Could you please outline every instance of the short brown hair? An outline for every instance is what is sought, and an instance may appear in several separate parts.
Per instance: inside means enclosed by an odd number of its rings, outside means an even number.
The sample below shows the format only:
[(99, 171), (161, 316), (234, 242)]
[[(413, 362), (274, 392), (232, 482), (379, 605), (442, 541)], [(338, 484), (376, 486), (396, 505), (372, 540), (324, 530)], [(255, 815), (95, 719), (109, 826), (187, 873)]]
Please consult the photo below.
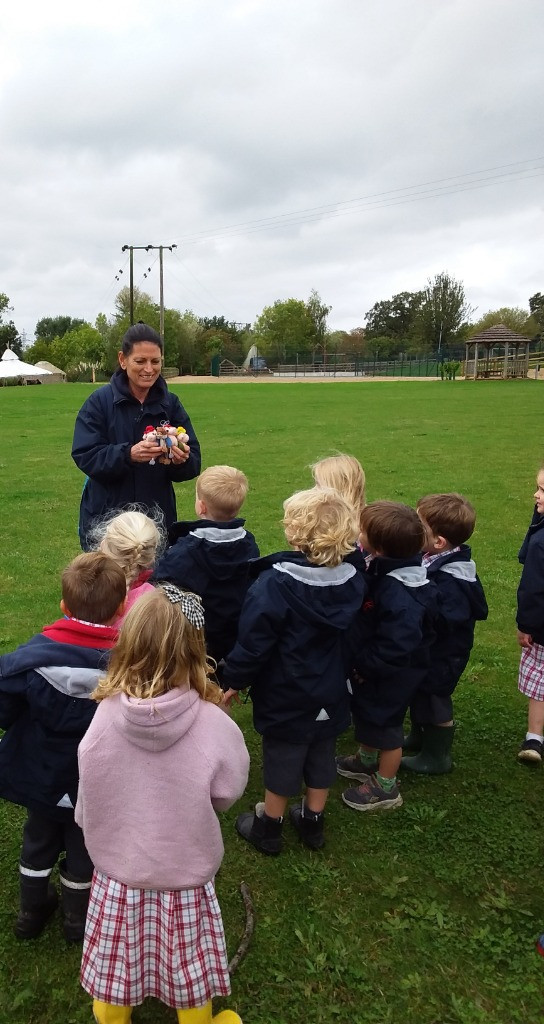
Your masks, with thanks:
[(405, 504), (384, 500), (371, 503), (362, 511), (361, 526), (371, 548), (387, 557), (396, 558), (410, 558), (422, 552), (425, 542), (425, 529), (415, 509)]
[(297, 492), (284, 502), (284, 515), (283, 522), (286, 538), (291, 546), (304, 553), (310, 562), (316, 565), (334, 567), (341, 563), (345, 555), (354, 549), (357, 536), (359, 531), (356, 513), (350, 504), (333, 488), (315, 488)]
[(210, 517), (219, 520), (228, 520), (236, 517), (247, 496), (249, 486), (247, 478), (243, 472), (233, 467), (225, 465), (218, 465), (207, 468), (198, 478), (196, 484), (196, 490), (197, 498), (205, 502), (211, 515)]
[(71, 616), (96, 624), (104, 624), (113, 619), (118, 608), (126, 597), (127, 585), (124, 571), (110, 556), (100, 552), (89, 552), (78, 555), (62, 572), (62, 597), (65, 605)]
[(467, 541), (474, 531), (476, 516), (474, 508), (464, 496), (455, 492), (442, 494), (431, 494), (420, 499), (417, 504), (417, 510), (419, 514), (435, 536), (442, 536), (452, 545), (457, 546)]

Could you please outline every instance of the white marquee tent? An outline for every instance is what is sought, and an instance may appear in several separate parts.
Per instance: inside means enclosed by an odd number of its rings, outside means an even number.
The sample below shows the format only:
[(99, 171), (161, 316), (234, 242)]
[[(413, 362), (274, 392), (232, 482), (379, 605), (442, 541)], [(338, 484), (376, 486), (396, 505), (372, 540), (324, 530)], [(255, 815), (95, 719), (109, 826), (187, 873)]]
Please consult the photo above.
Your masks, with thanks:
[(50, 371), (34, 365), (26, 363), (19, 359), (15, 353), (8, 348), (3, 354), (0, 360), (0, 379), (5, 378), (17, 378), (19, 377), (23, 379), (41, 377), (50, 374)]

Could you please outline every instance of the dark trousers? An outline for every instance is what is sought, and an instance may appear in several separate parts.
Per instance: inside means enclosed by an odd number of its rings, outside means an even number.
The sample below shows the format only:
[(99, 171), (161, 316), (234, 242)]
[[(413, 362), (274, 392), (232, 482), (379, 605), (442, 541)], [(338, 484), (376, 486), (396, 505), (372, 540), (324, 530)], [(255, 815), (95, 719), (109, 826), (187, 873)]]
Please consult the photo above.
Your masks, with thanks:
[(65, 852), (66, 870), (74, 879), (91, 882), (93, 866), (85, 845), (82, 830), (76, 823), (72, 814), (63, 821), (55, 820), (41, 813), (29, 809), (23, 831), (23, 838), (20, 864), (24, 874), (50, 872), (57, 862), (61, 854)]

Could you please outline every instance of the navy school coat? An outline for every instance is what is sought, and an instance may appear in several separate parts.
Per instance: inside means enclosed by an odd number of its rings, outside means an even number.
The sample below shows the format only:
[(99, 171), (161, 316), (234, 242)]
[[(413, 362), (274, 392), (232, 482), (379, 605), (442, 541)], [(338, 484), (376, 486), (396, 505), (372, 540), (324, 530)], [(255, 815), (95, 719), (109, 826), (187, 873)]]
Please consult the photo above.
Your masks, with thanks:
[(348, 631), (363, 601), (366, 589), (364, 575), (346, 561), (334, 568), (312, 565), (302, 553), (287, 551), (268, 556), (252, 563), (251, 570), (258, 576), (248, 592), (241, 614), (237, 643), (227, 659), (223, 677), (223, 687), (240, 690), (250, 687), (255, 729), (262, 734), (293, 743), (340, 735), (350, 724), (349, 695), (347, 680), (349, 665)]
[(227, 522), (216, 522), (209, 520), (175, 523), (168, 533), (173, 542), (158, 561), (151, 582), (170, 581), (201, 596), (204, 608), (207, 651), (217, 662), (226, 656), (235, 644), (240, 614), (249, 584), (249, 561), (259, 557), (259, 549), (252, 533), (244, 529), (245, 519), (237, 518)]

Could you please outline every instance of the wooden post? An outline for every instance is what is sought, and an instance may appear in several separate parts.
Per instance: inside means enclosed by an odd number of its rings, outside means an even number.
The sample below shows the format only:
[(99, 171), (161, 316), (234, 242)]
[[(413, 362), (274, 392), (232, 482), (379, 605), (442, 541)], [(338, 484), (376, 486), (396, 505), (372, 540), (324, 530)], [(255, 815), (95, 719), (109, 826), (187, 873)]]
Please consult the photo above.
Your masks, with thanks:
[(508, 343), (506, 340), (505, 345), (505, 355), (504, 360), (503, 379), (507, 379), (508, 373)]
[(475, 344), (474, 363), (474, 376), (473, 374), (475, 381), (478, 377), (478, 343), (476, 340)]

